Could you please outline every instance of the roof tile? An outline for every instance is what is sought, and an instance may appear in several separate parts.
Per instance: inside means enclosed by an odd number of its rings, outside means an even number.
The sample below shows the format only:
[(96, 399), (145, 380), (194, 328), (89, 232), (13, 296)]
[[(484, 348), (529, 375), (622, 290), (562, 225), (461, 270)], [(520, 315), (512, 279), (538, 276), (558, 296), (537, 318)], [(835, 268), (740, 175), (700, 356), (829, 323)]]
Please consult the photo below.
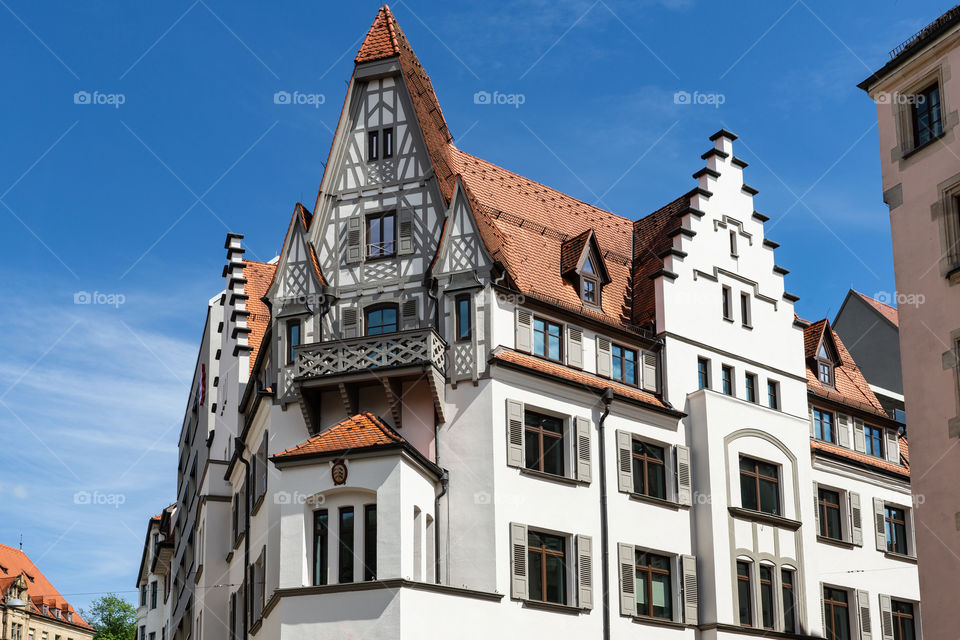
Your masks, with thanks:
[(363, 412), (346, 419), (300, 444), (275, 455), (276, 458), (288, 458), (302, 455), (351, 450), (402, 443), (404, 440), (399, 434), (370, 412)]

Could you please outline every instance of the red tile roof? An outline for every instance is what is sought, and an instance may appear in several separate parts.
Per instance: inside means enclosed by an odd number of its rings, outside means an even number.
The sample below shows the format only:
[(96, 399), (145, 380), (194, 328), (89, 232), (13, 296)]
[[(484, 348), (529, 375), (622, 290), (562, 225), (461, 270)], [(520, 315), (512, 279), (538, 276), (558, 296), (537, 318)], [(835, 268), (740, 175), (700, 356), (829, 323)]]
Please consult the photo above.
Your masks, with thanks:
[(364, 412), (346, 419), (300, 444), (275, 455), (274, 458), (286, 458), (309, 454), (336, 452), (403, 443), (404, 439), (399, 434), (370, 412)]
[(655, 285), (650, 276), (663, 268), (664, 262), (660, 256), (662, 252), (672, 247), (674, 242), (670, 233), (681, 226), (682, 222), (679, 214), (689, 206), (689, 195), (684, 195), (649, 215), (635, 222), (633, 226), (634, 238), (634, 264), (632, 274), (632, 322), (643, 327), (656, 321)]
[(252, 349), (249, 355), (249, 365), (252, 372), (263, 339), (270, 322), (270, 312), (266, 305), (261, 299), (266, 293), (274, 276), (277, 265), (247, 260), (244, 260), (244, 277), (247, 281), (244, 290), (248, 298), (246, 302), (246, 308), (250, 313), (247, 319), (247, 326), (252, 329), (248, 336), (248, 342)]
[[(806, 356), (806, 372), (809, 390), (816, 395), (873, 414), (889, 417), (867, 382), (840, 338), (831, 328), (827, 320), (821, 320), (804, 328), (804, 340)], [(815, 355), (821, 336), (832, 336), (841, 364), (834, 368), (834, 388), (822, 383), (817, 376)]]
[[(42, 615), (42, 608), (38, 604), (47, 603), (50, 608), (57, 608), (63, 611), (75, 611), (65, 600), (24, 552), (19, 549), (0, 544), (0, 574), (0, 597), (4, 596), (3, 592), (21, 573), (25, 573), (27, 578), (27, 594), (31, 607), (31, 615)], [(92, 629), (88, 623), (82, 619), (79, 613), (74, 612), (72, 624), (87, 629)], [(57, 620), (52, 613), (48, 613), (47, 618)], [(67, 623), (66, 618), (60, 618), (60, 622)]]
[(897, 308), (886, 304), (862, 293), (854, 291), (858, 296), (866, 302), (885, 318), (899, 328), (898, 310)]
[(813, 439), (811, 441), (811, 448), (815, 451), (822, 451), (895, 473), (909, 478), (910, 472), (906, 438), (902, 437), (898, 439), (901, 452), (901, 458), (905, 465), (898, 465), (868, 454), (855, 451), (835, 444)]
[(567, 367), (532, 355), (522, 353), (503, 347), (498, 347), (492, 354), (493, 359), (554, 376), (561, 379), (586, 386), (601, 392), (608, 387), (612, 388), (616, 394), (642, 402), (661, 409), (673, 409), (656, 396), (638, 388)]
[(400, 55), (400, 48), (396, 32), (397, 30), (396, 24), (388, 5), (382, 5), (370, 29), (355, 58), (355, 63), (368, 62)]

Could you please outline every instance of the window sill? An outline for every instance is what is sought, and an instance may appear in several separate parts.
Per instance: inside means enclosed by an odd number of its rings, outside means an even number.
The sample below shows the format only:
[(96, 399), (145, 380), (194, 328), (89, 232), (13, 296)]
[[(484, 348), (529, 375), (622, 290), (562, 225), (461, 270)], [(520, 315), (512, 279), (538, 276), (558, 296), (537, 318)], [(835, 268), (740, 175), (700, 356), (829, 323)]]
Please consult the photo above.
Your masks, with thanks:
[(689, 505), (685, 505), (669, 500), (632, 492), (628, 494), (628, 495), (631, 500), (635, 500), (640, 502), (644, 502), (676, 510), (685, 509), (690, 509)]
[(944, 129), (941, 133), (922, 144), (915, 147), (903, 155), (901, 159), (905, 160), (925, 149), (931, 146), (945, 136), (948, 130)]
[(688, 627), (688, 625), (673, 620), (637, 615), (635, 615), (630, 617), (634, 623), (641, 624), (647, 624), (672, 628), (677, 629), (683, 629)]
[(742, 328), (747, 330), (752, 331), (754, 327), (750, 324), (741, 324)]
[[(200, 579), (203, 572), (203, 564), (199, 564), (195, 573), (194, 578), (194, 584), (198, 584)], [(156, 607), (151, 607), (154, 608)]]
[(523, 600), (523, 606), (527, 608), (539, 609), (574, 615), (579, 615), (585, 613), (589, 613), (589, 610), (582, 609), (578, 607), (570, 605), (528, 600)]
[(723, 317), (722, 319), (727, 322), (731, 324), (734, 324), (734, 319), (729, 317)]
[(234, 554), (234, 553), (232, 549), (226, 556), (224, 561), (228, 564), (233, 560)]
[(264, 494), (259, 497), (256, 501), (251, 510), (250, 517), (256, 516), (265, 499), (266, 491), (264, 491)]
[(884, 553), (885, 557), (906, 562), (913, 564), (917, 564), (917, 560), (916, 556), (906, 555), (898, 553), (886, 551)]
[(365, 263), (393, 259), (397, 257), (396, 252), (391, 254), (373, 256), (365, 255), (363, 262)]
[(524, 468), (521, 467), (519, 470), (521, 474), (544, 480), (551, 481), (561, 484), (572, 486), (583, 485), (587, 485), (587, 482), (565, 476), (561, 476), (550, 473)]
[(753, 521), (764, 523), (794, 531), (798, 530), (802, 526), (802, 522), (776, 515), (744, 508), (731, 506), (727, 509), (732, 516)]
[(250, 635), (255, 635), (260, 629), (262, 625), (262, 618), (258, 620), (250, 627), (249, 632)]
[(816, 537), (817, 541), (822, 543), (840, 547), (845, 548), (852, 549), (857, 546), (852, 542), (845, 540), (832, 538), (818, 534)]
[(239, 547), (244, 539), (245, 535), (245, 532), (241, 532), (236, 538), (233, 546), (233, 550), (236, 551)]

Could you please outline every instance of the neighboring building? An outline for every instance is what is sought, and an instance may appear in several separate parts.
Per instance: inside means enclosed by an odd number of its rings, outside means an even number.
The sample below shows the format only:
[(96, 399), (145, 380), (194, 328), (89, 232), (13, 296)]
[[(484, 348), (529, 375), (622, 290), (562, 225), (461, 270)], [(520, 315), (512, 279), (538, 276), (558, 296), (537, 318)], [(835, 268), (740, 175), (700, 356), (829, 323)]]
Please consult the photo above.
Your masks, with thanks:
[(175, 527), (173, 518), (176, 512), (176, 503), (166, 508), (162, 513), (152, 517), (149, 522), (138, 575), (137, 640), (166, 640), (168, 622), (170, 618), (170, 563), (174, 548)]
[(897, 308), (851, 289), (844, 300), (834, 320), (833, 327), (837, 334), (846, 342), (864, 377), (887, 413), (903, 425), (906, 421), (900, 360), (899, 319)]
[(905, 401), (909, 415), (913, 467), (925, 470), (915, 480), (913, 489), (917, 499), (917, 540), (925, 628), (933, 638), (957, 635), (954, 611), (960, 576), (960, 496), (955, 488), (960, 482), (960, 332), (960, 291), (953, 288), (960, 282), (960, 133), (958, 113), (960, 102), (960, 79), (952, 73), (960, 68), (960, 5), (947, 12), (893, 50), (889, 62), (859, 85), (877, 104), (883, 196), (890, 212)]
[[(240, 234), (227, 234), (221, 324), (208, 320), (198, 362), (216, 362), (215, 403), (188, 406), (181, 443), (176, 524), (175, 598), (168, 635), (179, 640), (314, 638), (584, 637), (663, 638), (820, 637), (827, 607), (834, 638), (868, 637), (887, 611), (888, 595), (917, 605), (916, 574), (906, 552), (889, 553), (884, 545), (818, 537), (819, 483), (854, 501), (909, 504), (907, 458), (861, 461), (856, 437), (826, 445), (812, 437), (811, 403), (892, 432), (895, 447), (896, 429), (865, 382), (853, 398), (845, 382), (862, 377), (837, 336), (798, 319), (763, 223), (729, 131), (716, 132), (692, 190), (637, 222), (602, 210), (456, 149), (432, 85), (390, 11), (382, 7), (360, 49), (313, 212), (295, 205), (276, 265), (245, 261)], [(821, 363), (806, 347), (818, 328), (827, 336), (824, 359), (837, 375), (824, 384), (809, 376)], [(214, 531), (212, 505), (226, 505), (230, 499), (229, 527)], [(191, 397), (203, 388), (199, 365)]]
[(0, 636), (5, 640), (91, 640), (95, 631), (59, 593), (22, 550), (0, 544)]

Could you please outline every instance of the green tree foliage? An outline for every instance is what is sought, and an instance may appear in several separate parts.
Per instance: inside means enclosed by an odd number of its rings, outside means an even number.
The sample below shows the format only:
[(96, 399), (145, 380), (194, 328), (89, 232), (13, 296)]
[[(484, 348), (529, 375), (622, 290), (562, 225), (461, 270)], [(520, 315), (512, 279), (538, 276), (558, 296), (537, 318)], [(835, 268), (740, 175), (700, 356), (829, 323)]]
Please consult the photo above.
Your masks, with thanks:
[(94, 601), (89, 611), (83, 613), (83, 618), (95, 629), (94, 640), (136, 640), (137, 624), (137, 612), (133, 605), (115, 594), (107, 594)]

